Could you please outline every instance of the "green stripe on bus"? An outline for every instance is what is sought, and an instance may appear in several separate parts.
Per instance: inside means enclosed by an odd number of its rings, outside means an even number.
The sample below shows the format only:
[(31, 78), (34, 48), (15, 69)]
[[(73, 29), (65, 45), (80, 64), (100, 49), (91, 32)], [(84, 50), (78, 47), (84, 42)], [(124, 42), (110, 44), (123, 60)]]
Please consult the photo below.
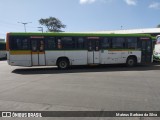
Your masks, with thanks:
[(93, 36), (98, 37), (115, 37), (113, 36), (122, 37), (152, 37), (148, 34), (113, 34), (99, 33), (70, 33), (60, 32), (56, 33), (58, 32), (50, 33), (22, 33), (16, 32), (18, 33), (11, 33), (13, 32), (9, 33), (9, 35), (16, 36), (67, 36), (65, 37), (69, 36), (82, 37), (90, 37), (88, 36), (95, 37)]

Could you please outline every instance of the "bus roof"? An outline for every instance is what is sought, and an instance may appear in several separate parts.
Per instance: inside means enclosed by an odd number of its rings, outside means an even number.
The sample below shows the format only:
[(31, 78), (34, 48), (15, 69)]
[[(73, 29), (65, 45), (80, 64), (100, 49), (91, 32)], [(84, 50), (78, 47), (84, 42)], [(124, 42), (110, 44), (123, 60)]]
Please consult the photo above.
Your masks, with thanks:
[(109, 36), (107, 37), (111, 36), (115, 36), (119, 37), (117, 36), (122, 37), (120, 36), (124, 37), (122, 36), (126, 37), (130, 36), (137, 37), (152, 37), (148, 34), (114, 34), (100, 33), (74, 33), (60, 32), (45, 33), (31, 33), (17, 32), (9, 32), (11, 33), (7, 33), (7, 35), (16, 36), (67, 36), (65, 37), (70, 36), (81, 36), (85, 37), (89, 36), (93, 37), (91, 36), (98, 36), (102, 37)]

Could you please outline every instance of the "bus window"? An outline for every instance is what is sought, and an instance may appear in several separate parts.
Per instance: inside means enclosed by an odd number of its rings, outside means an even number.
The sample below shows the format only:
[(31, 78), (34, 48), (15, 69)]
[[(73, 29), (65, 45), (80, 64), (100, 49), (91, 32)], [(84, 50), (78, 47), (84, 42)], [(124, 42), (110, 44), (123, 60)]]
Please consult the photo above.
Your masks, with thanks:
[(156, 43), (156, 44), (160, 44), (160, 37), (158, 37)]
[(62, 49), (62, 44), (61, 39), (58, 39), (58, 49)]
[(72, 37), (61, 37), (61, 43), (62, 41), (61, 45), (62, 43), (62, 49), (71, 49), (75, 48), (75, 42)]
[(137, 49), (137, 38), (135, 37), (130, 37), (126, 38), (127, 40), (127, 48), (130, 49)]
[(55, 40), (55, 37), (49, 37), (51, 38), (46, 38), (45, 46), (46, 48), (44, 49), (48, 50), (52, 50), (57, 49), (57, 44)]
[(101, 42), (101, 48), (104, 49), (110, 48), (110, 42), (109, 38), (103, 38)]
[(90, 39), (88, 42), (88, 51), (93, 51), (92, 41)]
[(27, 40), (26, 38), (22, 40), (22, 49), (27, 50), (25, 49), (29, 49), (29, 43), (28, 38)]
[(118, 49), (121, 48), (125, 48), (125, 39), (121, 37), (116, 37), (112, 39), (112, 48)]
[(38, 50), (38, 46), (37, 41), (33, 40), (32, 41), (32, 51), (35, 52)]
[(82, 37), (78, 37), (77, 40), (77, 46), (76, 44), (77, 49), (84, 49), (85, 47), (85, 39)]
[(151, 41), (148, 41), (147, 44), (147, 51), (150, 52), (151, 52), (152, 48), (151, 49), (152, 45)]
[(96, 40), (95, 43), (95, 51), (99, 51), (99, 40)]
[(10, 48), (13, 50), (29, 50), (30, 48), (30, 46), (28, 38), (24, 37), (12, 37), (10, 43), (12, 47)]
[(40, 42), (40, 51), (44, 51), (44, 41), (42, 39)]

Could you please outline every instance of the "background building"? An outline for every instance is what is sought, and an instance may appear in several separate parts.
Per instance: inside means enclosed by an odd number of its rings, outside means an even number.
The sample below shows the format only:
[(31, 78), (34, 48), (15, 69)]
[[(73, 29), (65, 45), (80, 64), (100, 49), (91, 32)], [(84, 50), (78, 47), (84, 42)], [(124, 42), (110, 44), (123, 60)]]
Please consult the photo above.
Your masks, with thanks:
[(97, 33), (109, 33), (122, 34), (127, 34), (125, 33), (129, 34), (136, 33), (140, 33), (144, 34), (142, 33), (147, 34), (151, 34), (153, 36), (160, 35), (160, 28), (148, 28), (144, 29), (130, 29), (126, 30), (124, 29), (120, 30), (106, 31), (100, 31)]

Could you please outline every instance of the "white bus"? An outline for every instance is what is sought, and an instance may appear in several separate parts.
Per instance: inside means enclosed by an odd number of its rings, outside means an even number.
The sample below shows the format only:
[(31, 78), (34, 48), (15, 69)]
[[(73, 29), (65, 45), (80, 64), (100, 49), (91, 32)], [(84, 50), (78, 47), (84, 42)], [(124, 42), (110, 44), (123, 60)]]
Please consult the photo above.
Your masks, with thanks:
[(116, 34), (80, 33), (7, 33), (7, 54), (8, 64), (14, 66), (57, 66), (61, 69), (65, 69), (72, 65), (88, 65), (111, 64), (125, 64), (130, 67), (134, 66), (138, 63), (152, 63), (152, 40), (150, 35), (144, 34)]
[(160, 61), (160, 35), (157, 35), (156, 40), (155, 46), (154, 46), (153, 59), (155, 61)]
[(0, 42), (0, 59), (2, 59), (6, 58), (6, 43), (1, 41)]

